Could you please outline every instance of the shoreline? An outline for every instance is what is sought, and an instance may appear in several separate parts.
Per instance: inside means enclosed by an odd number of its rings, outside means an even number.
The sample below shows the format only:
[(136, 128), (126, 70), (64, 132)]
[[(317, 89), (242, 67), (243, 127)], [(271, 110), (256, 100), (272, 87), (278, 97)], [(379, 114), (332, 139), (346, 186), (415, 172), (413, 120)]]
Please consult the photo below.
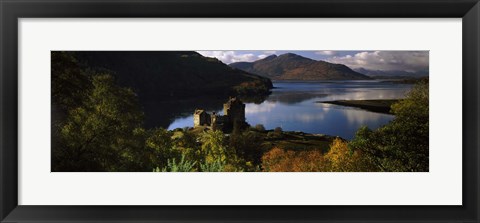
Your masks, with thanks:
[(365, 110), (378, 113), (394, 115), (391, 112), (391, 105), (397, 102), (402, 99), (376, 99), (374, 100), (346, 100), (324, 101), (318, 101), (315, 103), (322, 103), (338, 105), (342, 106), (359, 108)]
[[(282, 131), (284, 130), (276, 131), (274, 129), (264, 130), (259, 130), (252, 126), (242, 131), (250, 131), (255, 132), (261, 136), (262, 140), (261, 146), (261, 150), (267, 151), (275, 147), (287, 150), (300, 151), (319, 150), (323, 152), (328, 152), (331, 144), (335, 139), (339, 139), (343, 141), (349, 141), (339, 136), (316, 133), (310, 133), (299, 131)], [(206, 131), (211, 128), (203, 126), (197, 127), (192, 127), (187, 130), (197, 135), (198, 135)], [(225, 136), (229, 137), (233, 133), (224, 133)], [(178, 129), (168, 130), (174, 132), (179, 131), (183, 131)]]

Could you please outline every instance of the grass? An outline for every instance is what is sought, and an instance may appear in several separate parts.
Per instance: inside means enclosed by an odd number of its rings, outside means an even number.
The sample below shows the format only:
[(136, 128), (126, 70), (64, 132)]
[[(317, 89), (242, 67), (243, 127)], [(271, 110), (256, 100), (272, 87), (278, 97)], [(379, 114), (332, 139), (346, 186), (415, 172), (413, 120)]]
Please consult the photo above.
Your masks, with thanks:
[[(310, 150), (322, 150), (322, 152), (328, 152), (330, 145), (336, 137), (327, 135), (317, 134), (303, 133), (305, 132), (284, 131), (280, 133), (270, 134), (275, 132), (272, 130), (268, 130), (262, 131), (250, 129), (246, 131), (254, 131), (262, 135), (263, 141), (262, 146), (262, 150), (267, 151), (275, 147), (282, 148), (282, 149), (299, 151)], [(202, 126), (200, 127), (192, 128), (188, 130), (198, 136), (203, 132), (208, 130), (209, 128)]]
[(300, 132), (291, 132), (287, 131), (282, 133), (278, 136), (274, 137), (266, 137), (262, 145), (265, 148), (272, 149), (270, 148), (276, 147), (288, 150), (296, 150), (300, 151), (309, 150), (321, 150), (326, 153), (329, 149), (330, 145), (336, 137), (317, 134), (312, 134)]

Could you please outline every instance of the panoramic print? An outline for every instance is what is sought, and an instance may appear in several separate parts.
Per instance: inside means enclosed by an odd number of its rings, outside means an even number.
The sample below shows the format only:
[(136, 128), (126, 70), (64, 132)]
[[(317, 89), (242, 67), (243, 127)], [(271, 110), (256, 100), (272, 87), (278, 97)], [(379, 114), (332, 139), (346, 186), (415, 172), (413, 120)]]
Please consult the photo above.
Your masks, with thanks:
[(51, 172), (429, 172), (429, 51), (338, 51), (320, 50), (298, 51), (278, 50), (234, 51), (51, 51)]

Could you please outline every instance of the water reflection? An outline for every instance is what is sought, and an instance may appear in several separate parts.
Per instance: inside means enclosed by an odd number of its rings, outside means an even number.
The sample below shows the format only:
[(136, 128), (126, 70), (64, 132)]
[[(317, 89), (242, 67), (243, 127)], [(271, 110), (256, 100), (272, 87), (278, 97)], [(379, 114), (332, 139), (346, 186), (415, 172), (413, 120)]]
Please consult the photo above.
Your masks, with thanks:
[(202, 108), (211, 111), (218, 111), (222, 109), (224, 102), (228, 100), (228, 96), (207, 97), (203, 96), (200, 96), (195, 98), (182, 99), (174, 98), (169, 98), (163, 101), (156, 101), (148, 102), (143, 104), (144, 108), (143, 109), (145, 113), (145, 127), (149, 128), (158, 127), (162, 127), (166, 128), (173, 125), (182, 128), (188, 126), (193, 126), (193, 113), (196, 108)]
[(246, 115), (253, 114), (264, 113), (268, 113), (275, 109), (276, 106), (277, 108), (278, 103), (271, 101), (267, 101), (261, 104), (246, 104), (249, 106), (246, 106), (245, 111)]
[[(329, 82), (274, 82), (275, 88), (267, 99), (261, 103), (246, 103), (246, 119), (251, 125), (262, 124), (268, 129), (272, 129), (276, 127), (281, 127), (285, 130), (292, 131), (300, 131), (312, 133), (319, 133), (331, 135), (337, 135), (347, 139), (351, 139), (357, 129), (363, 125), (367, 125), (371, 128), (377, 128), (387, 123), (394, 118), (391, 115), (376, 113), (354, 108), (328, 104), (318, 103), (319, 101), (342, 100), (387, 99), (403, 98), (405, 94), (411, 87), (411, 85), (388, 83), (384, 83), (376, 81), (333, 81)], [(193, 126), (193, 118), (192, 114), (195, 108), (203, 107), (210, 111), (214, 111), (221, 112), (221, 106), (225, 100), (220, 99), (202, 106), (201, 101), (197, 101), (194, 107), (190, 106), (190, 110), (186, 108), (184, 114), (173, 118), (168, 127), (169, 129), (180, 128), (187, 126)]]
[(298, 103), (314, 98), (326, 97), (328, 95), (316, 92), (312, 92), (292, 91), (287, 91), (284, 89), (281, 90), (276, 90), (275, 93), (269, 96), (268, 99), (269, 102), (279, 102), (285, 104), (294, 104)]

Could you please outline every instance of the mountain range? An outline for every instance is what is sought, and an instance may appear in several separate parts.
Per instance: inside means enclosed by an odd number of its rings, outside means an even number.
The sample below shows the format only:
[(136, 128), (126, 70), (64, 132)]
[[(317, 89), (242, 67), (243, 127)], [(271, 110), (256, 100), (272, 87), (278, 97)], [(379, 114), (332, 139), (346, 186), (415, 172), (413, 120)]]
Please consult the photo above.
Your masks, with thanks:
[(318, 61), (295, 54), (291, 53), (288, 53), (277, 56), (278, 55), (271, 55), (265, 58), (252, 62), (238, 62), (229, 64), (230, 67), (236, 68), (253, 74), (257, 74), (275, 80), (366, 80), (371, 78), (365, 75), (355, 71), (342, 64), (335, 64), (323, 61)]
[(74, 52), (75, 58), (88, 67), (94, 69), (104, 69), (112, 72), (120, 85), (132, 88), (139, 96), (141, 100), (159, 100), (165, 97), (181, 97), (213, 94), (220, 95), (243, 93), (248, 94), (259, 94), (268, 93), (272, 86), (272, 82), (267, 78), (240, 70), (232, 68), (215, 58), (205, 57), (196, 52), (190, 51), (79, 51)]
[(401, 79), (402, 78), (417, 78), (426, 77), (429, 75), (429, 71), (427, 70), (412, 72), (410, 72), (402, 70), (373, 70), (364, 68), (360, 67), (362, 68), (358, 68), (352, 69), (355, 71), (369, 76), (376, 79), (382, 79), (397, 78)]

